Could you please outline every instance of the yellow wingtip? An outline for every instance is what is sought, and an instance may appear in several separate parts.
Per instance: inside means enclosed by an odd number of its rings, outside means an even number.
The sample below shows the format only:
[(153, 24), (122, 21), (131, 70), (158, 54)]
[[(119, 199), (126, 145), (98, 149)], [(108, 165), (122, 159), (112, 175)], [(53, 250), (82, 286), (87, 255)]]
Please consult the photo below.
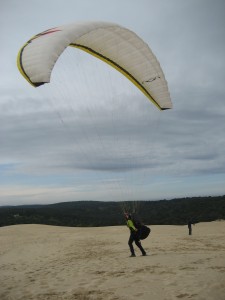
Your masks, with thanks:
[(26, 43), (19, 51), (17, 57), (17, 67), (23, 77), (34, 87), (36, 87), (35, 85), (29, 78), (24, 71), (23, 66), (22, 68), (21, 56), (22, 58), (22, 53), (24, 49), (28, 43)]

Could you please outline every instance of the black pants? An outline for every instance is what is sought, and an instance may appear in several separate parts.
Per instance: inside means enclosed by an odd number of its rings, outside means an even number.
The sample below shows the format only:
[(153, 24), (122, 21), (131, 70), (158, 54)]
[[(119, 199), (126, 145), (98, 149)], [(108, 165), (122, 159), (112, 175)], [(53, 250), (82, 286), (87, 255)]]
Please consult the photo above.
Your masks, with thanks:
[(130, 237), (128, 243), (132, 255), (136, 255), (135, 254), (133, 246), (133, 242), (135, 242), (135, 243), (142, 253), (142, 254), (146, 254), (146, 253), (142, 246), (138, 236), (137, 233), (133, 232), (131, 232)]

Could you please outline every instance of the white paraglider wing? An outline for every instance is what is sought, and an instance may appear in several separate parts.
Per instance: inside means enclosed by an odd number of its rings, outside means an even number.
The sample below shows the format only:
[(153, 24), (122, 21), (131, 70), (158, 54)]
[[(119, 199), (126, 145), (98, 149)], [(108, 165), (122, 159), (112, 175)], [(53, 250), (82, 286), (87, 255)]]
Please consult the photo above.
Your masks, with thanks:
[(161, 110), (172, 108), (172, 105), (165, 77), (158, 61), (147, 44), (133, 32), (117, 24), (102, 22), (88, 22), (86, 23), (79, 23), (62, 26), (50, 29), (39, 34), (30, 39), (19, 51), (17, 63), (20, 71), (25, 78), (34, 86), (38, 86), (50, 82), (51, 72), (58, 58), (67, 46), (72, 46), (78, 48), (87, 52), (106, 62), (127, 77), (134, 84)]

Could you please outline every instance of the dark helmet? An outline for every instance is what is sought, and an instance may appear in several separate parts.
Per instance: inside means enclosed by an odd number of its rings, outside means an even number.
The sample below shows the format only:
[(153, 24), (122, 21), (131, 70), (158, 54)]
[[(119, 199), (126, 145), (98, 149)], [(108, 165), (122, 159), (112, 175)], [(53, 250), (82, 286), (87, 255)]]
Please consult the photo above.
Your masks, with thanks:
[(127, 212), (124, 212), (124, 215), (126, 219), (130, 219), (131, 218), (131, 214)]

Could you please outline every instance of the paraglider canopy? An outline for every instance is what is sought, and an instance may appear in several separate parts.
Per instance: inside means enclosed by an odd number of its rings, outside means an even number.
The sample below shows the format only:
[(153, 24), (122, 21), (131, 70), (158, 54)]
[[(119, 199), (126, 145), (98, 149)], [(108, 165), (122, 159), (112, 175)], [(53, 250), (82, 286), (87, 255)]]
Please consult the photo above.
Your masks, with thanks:
[(50, 82), (51, 72), (58, 58), (68, 46), (76, 47), (104, 61), (116, 69), (129, 79), (132, 83), (144, 93), (146, 97), (152, 101), (160, 110), (171, 109), (172, 105), (165, 77), (158, 61), (147, 44), (133, 32), (117, 24), (104, 22), (85, 22), (56, 27), (42, 32), (33, 37), (23, 46), (19, 52), (17, 62), (19, 70), (29, 83), (36, 87), (46, 83)]

